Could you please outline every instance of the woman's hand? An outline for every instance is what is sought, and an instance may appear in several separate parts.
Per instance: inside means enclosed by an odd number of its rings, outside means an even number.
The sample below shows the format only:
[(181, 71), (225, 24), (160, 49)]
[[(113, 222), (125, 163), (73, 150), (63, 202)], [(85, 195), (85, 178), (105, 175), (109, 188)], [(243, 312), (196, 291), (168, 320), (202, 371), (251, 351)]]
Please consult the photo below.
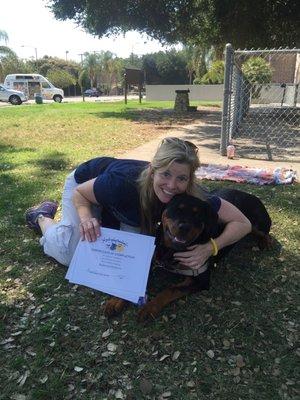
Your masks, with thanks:
[(87, 240), (90, 242), (95, 242), (100, 235), (100, 224), (97, 218), (93, 217), (91, 208), (93, 204), (98, 204), (94, 195), (93, 186), (96, 179), (92, 179), (77, 186), (74, 190), (72, 198), (73, 202), (78, 214), (80, 221), (79, 228), (80, 232), (81, 240)]
[(205, 264), (205, 263), (212, 254), (213, 250), (211, 242), (206, 242), (208, 243), (202, 244), (194, 245), (187, 248), (188, 251), (182, 252), (174, 253), (174, 259), (179, 262), (179, 263), (192, 269), (197, 269)]
[(99, 222), (97, 218), (91, 217), (92, 218), (82, 219), (79, 225), (81, 240), (84, 241), (85, 239), (90, 242), (92, 242), (96, 241), (98, 237), (100, 237), (101, 232), (100, 231), (100, 226)]

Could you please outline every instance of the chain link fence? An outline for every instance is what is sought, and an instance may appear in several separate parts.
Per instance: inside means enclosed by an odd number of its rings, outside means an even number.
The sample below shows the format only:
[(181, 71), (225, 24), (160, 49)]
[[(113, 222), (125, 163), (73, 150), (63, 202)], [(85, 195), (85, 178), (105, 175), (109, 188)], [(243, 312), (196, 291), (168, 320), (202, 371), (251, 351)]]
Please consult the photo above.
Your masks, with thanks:
[(299, 161), (300, 157), (300, 78), (300, 49), (246, 50), (234, 50), (230, 44), (226, 45), (225, 62), (224, 97), (223, 103), (221, 145), (221, 154), (226, 155), (227, 144), (234, 143), (239, 157), (273, 160)]

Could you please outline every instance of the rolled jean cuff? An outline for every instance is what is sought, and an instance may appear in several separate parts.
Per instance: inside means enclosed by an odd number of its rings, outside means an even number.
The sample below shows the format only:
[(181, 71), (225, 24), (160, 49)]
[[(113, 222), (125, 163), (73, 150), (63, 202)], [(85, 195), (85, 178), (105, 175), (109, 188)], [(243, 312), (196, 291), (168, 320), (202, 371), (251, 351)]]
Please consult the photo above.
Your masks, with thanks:
[(70, 224), (59, 223), (58, 225), (48, 228), (44, 235), (40, 240), (40, 243), (43, 247), (45, 254), (56, 259), (60, 263), (67, 266), (70, 264), (71, 260), (80, 237), (78, 230), (78, 228), (76, 228)]

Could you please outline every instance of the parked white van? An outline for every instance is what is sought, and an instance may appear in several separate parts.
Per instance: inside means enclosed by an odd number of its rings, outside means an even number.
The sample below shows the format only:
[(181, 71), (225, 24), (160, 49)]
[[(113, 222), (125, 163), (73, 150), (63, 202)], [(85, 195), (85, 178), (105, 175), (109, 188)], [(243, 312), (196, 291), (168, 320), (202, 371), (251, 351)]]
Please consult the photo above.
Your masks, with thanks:
[(38, 74), (10, 74), (6, 76), (4, 82), (4, 86), (10, 89), (18, 90), (24, 92), (29, 99), (33, 99), (35, 94), (40, 94), (44, 99), (49, 100), (53, 99), (56, 102), (61, 102), (63, 98), (64, 94), (63, 89), (57, 88), (43, 76)]

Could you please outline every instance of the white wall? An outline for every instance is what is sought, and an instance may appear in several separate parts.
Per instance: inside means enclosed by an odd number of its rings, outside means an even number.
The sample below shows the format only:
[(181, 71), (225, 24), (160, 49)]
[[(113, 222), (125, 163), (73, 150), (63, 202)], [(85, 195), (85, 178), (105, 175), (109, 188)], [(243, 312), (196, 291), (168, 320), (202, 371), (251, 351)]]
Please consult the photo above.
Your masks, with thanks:
[(223, 84), (213, 85), (194, 85), (146, 85), (146, 101), (158, 100), (169, 100), (174, 101), (176, 96), (175, 90), (183, 90), (188, 89), (190, 90), (189, 97), (190, 101), (194, 100), (201, 101), (223, 101)]
[[(252, 104), (281, 104), (282, 100), (285, 106), (294, 106), (295, 96), (295, 91), (296, 89), (294, 84), (286, 84), (286, 89), (282, 88), (280, 84), (267, 84), (265, 85), (260, 85), (260, 89), (261, 87), (259, 98), (252, 98)], [(300, 90), (299, 88), (297, 97), (296, 102), (299, 103), (300, 99)]]

